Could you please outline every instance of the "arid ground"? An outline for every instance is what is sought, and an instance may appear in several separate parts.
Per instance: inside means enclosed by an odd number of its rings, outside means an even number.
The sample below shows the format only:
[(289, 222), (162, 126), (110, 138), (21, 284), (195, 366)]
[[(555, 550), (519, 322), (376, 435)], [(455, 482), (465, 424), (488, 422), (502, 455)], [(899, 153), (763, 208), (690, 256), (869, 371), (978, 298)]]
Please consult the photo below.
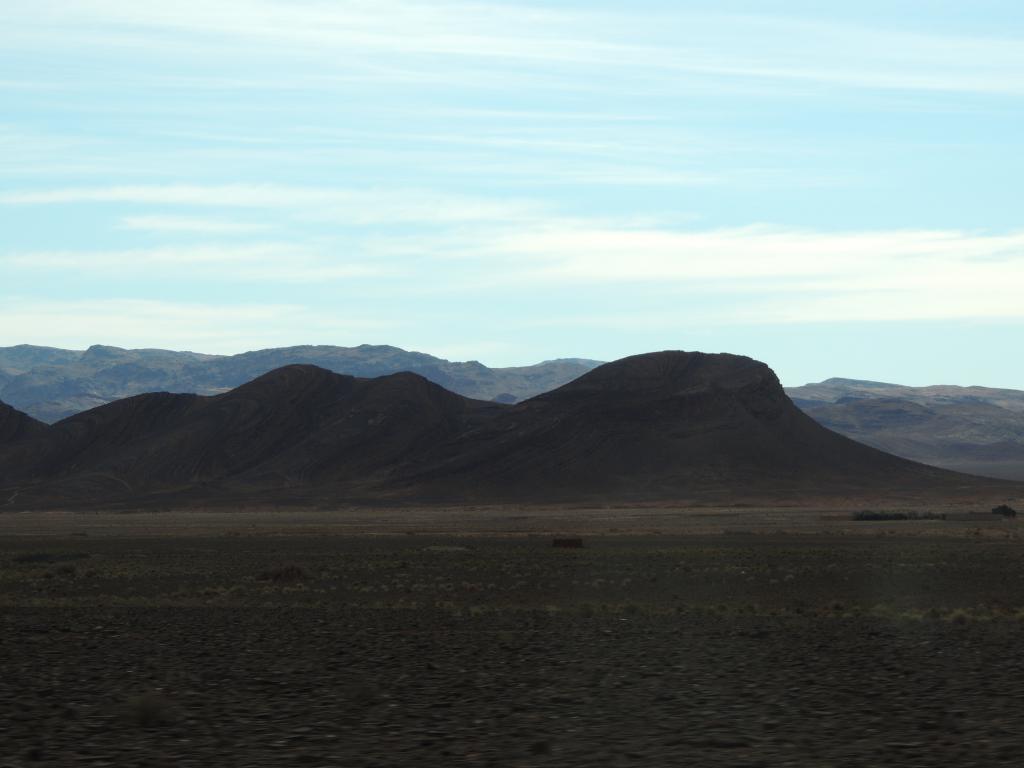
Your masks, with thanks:
[[(944, 513), (947, 519), (854, 522), (855, 507), (812, 509), (505, 508), (112, 514), (38, 513), (0, 515), (0, 765), (185, 766), (420, 766), (467, 765), (932, 766), (1021, 765), (1024, 758), (1024, 542), (1017, 524), (965, 506), (916, 511)], [(552, 548), (555, 536), (581, 536), (582, 549)]]

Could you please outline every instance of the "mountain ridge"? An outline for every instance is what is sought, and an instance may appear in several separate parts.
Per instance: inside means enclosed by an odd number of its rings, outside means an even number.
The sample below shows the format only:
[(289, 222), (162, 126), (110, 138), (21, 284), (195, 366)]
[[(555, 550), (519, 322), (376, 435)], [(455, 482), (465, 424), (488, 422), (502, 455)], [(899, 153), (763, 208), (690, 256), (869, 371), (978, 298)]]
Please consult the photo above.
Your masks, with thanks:
[[(28, 345), (0, 348), (0, 400), (39, 421), (52, 423), (103, 404), (144, 392), (163, 391), (217, 395), (286, 364), (314, 364), (339, 373), (369, 378), (408, 369), (446, 388), (469, 397), (511, 404), (554, 389), (595, 368), (597, 361), (575, 358), (548, 360), (529, 367), (489, 368), (476, 361), (454, 362), (388, 345), (362, 345), (355, 347), (307, 345), (256, 350), (235, 355), (212, 355), (188, 351), (178, 352), (152, 348), (128, 350), (108, 345), (94, 345), (82, 351)], [(1012, 480), (1024, 480), (1024, 392), (1008, 389), (943, 385), (915, 387), (861, 379), (834, 377), (824, 381), (786, 389), (798, 407), (829, 428), (864, 443), (905, 458), (953, 470)]]
[(1009, 389), (972, 386), (937, 385), (917, 387), (850, 379), (834, 378), (819, 383), (787, 388), (787, 392), (801, 409), (827, 427), (866, 444), (917, 461), (953, 470), (1011, 480), (1024, 480), (1024, 392)]
[(310, 365), (284, 366), (221, 395), (145, 394), (104, 405), (0, 444), (0, 489), (21, 507), (247, 504), (428, 503), (525, 503), (745, 498), (887, 492), (937, 494), (1006, 486), (905, 461), (828, 431), (794, 406), (768, 365), (738, 355), (669, 351), (636, 356), (606, 364), (557, 389), (514, 405), (468, 399), (414, 373), (403, 372), (370, 379), (341, 375)]
[(387, 345), (360, 345), (356, 347), (309, 345), (263, 349), (232, 355), (216, 355), (155, 349), (126, 349), (98, 344), (81, 351), (28, 345), (0, 348), (0, 399), (38, 420), (51, 423), (108, 402), (152, 391), (188, 392), (209, 395), (225, 392), (269, 371), (291, 364), (313, 364), (338, 373), (369, 377), (404, 371), (416, 372), (450, 390), (475, 399), (515, 402), (555, 387), (593, 368), (598, 362), (579, 359), (546, 361), (530, 366), (490, 368), (476, 361), (456, 362)]

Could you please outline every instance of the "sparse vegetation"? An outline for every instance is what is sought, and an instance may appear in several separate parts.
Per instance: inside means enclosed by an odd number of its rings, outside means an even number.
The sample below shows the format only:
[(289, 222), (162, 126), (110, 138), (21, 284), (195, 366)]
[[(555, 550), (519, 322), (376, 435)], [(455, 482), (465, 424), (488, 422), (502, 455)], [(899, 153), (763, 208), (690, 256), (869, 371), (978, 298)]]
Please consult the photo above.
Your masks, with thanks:
[(883, 510), (879, 511), (871, 510), (863, 510), (854, 513), (851, 518), (856, 521), (866, 522), (899, 521), (940, 520), (946, 520), (947, 517), (945, 513), (891, 511)]
[(78, 561), (89, 557), (88, 553), (74, 552), (37, 552), (17, 556), (13, 558), (13, 562), (19, 564), (52, 564)]
[[(850, 743), (874, 743), (880, 717), (893, 732), (913, 732), (955, 708), (973, 712), (952, 745), (920, 738), (920, 765), (1001, 764), (977, 758), (980, 751), (1024, 746), (1016, 730), (988, 731), (1005, 713), (1005, 698), (1024, 684), (1024, 663), (1016, 652), (1024, 614), (1024, 580), (1017, 580), (1024, 550), (992, 535), (1010, 529), (987, 513), (934, 525), (876, 523), (887, 535), (876, 540), (871, 522), (850, 526), (848, 511), (786, 519), (806, 523), (816, 536), (762, 528), (758, 511), (711, 519), (712, 509), (691, 524), (714, 533), (651, 533), (668, 525), (664, 519), (608, 537), (606, 518), (580, 531), (587, 548), (566, 553), (551, 549), (553, 532), (508, 534), (504, 515), (485, 534), (365, 536), (324, 532), (327, 516), (304, 518), (302, 533), (277, 514), (261, 517), (271, 535), (253, 535), (245, 514), (225, 516), (224, 528), (248, 534), (232, 537), (208, 527), (173, 541), (152, 536), (149, 521), (136, 539), (121, 531), (83, 541), (59, 529), (34, 546), (16, 532), (0, 539), (0, 656), (6, 658), (0, 704), (22, 712), (3, 735), (17, 758), (45, 738), (46, 764), (100, 764), (112, 755), (159, 754), (170, 765), (193, 759), (208, 765), (355, 764), (386, 749), (393, 766), (473, 763), (482, 743), (516, 764), (580, 765), (610, 740), (648, 764), (805, 764), (811, 750), (830, 766), (851, 764)], [(984, 664), (952, 664), (948, 649), (984, 660)], [(78, 568), (76, 578), (47, 578), (67, 564)], [(980, 524), (986, 533), (966, 546), (965, 536)], [(68, 561), (63, 554), (86, 551), (89, 560)], [(390, 529), (398, 535), (411, 524), (402, 518)], [(797, 679), (800, 707), (789, 708)], [(821, 713), (808, 731), (806, 711)], [(21, 520), (0, 516), (14, 531)], [(728, 537), (720, 528), (751, 532)], [(40, 729), (58, 717), (60, 728)], [(866, 751), (859, 764), (875, 764)]]
[(46, 578), (72, 578), (78, 575), (76, 567), (68, 563), (66, 563), (55, 567), (48, 570), (45, 575)]

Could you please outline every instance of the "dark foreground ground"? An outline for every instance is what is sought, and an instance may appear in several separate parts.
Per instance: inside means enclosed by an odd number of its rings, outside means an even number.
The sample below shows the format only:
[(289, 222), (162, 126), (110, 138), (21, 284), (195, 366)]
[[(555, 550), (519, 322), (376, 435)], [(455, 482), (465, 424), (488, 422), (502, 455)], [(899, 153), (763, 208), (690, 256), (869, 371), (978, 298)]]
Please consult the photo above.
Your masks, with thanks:
[(790, 520), (732, 513), (702, 513), (659, 533), (586, 526), (583, 550), (552, 549), (549, 521), (516, 515), (457, 537), (434, 528), (382, 535), (332, 524), (330, 515), (295, 520), (284, 516), (0, 516), (0, 765), (309, 766), (579, 765), (810, 766), (951, 766), (1024, 765), (1024, 547), (1013, 522), (967, 520), (847, 525), (836, 515), (798, 514)]

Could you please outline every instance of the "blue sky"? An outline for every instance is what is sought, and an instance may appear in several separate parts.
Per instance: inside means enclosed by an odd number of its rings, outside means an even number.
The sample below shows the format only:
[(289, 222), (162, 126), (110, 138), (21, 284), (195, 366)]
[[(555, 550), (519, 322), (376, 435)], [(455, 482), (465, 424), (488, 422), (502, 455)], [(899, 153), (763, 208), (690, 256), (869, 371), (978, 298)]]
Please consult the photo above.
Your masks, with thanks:
[(1016, 2), (610, 2), (483, 3), (273, 0), (179, 0), (159, 6), (127, 0), (36, 0), (0, 5), (0, 345), (30, 343), (79, 348), (95, 343), (226, 352), (303, 343), (385, 343), (490, 365), (524, 364), (555, 357), (611, 358), (665, 348), (741, 352), (769, 362), (787, 385), (841, 375), (913, 384), (956, 383), (1024, 388), (1024, 213), (1024, 12)]

